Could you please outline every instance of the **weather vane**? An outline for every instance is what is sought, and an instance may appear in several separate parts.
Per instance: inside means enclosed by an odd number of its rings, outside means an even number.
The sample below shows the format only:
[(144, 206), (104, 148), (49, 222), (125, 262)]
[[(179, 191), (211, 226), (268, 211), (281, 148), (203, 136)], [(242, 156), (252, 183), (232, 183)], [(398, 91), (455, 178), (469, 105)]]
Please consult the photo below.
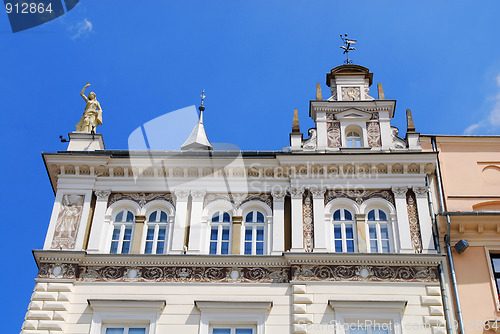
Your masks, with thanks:
[(205, 97), (206, 97), (204, 93), (204, 89), (203, 89), (201, 97), (200, 95), (201, 99), (201, 106), (203, 106), (204, 101)]
[(345, 36), (340, 35), (340, 37), (345, 45), (339, 47), (342, 48), (344, 50), (343, 54), (346, 54), (347, 59), (346, 59), (344, 63), (347, 64), (352, 64), (352, 62), (349, 58), (349, 51), (355, 50), (355, 48), (350, 45), (354, 45), (358, 41), (350, 39), (347, 38), (347, 34), (343, 35)]

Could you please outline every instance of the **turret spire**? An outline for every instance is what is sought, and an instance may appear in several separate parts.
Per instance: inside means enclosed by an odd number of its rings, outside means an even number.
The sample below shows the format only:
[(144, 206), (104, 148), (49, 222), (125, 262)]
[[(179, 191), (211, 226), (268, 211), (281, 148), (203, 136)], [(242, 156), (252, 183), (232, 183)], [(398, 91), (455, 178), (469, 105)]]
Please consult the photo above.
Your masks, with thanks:
[(207, 137), (204, 127), (203, 122), (203, 113), (205, 109), (204, 104), (205, 95), (203, 90), (201, 97), (201, 104), (198, 109), (200, 110), (199, 120), (193, 130), (189, 137), (184, 143), (181, 147), (181, 150), (212, 150), (213, 148)]

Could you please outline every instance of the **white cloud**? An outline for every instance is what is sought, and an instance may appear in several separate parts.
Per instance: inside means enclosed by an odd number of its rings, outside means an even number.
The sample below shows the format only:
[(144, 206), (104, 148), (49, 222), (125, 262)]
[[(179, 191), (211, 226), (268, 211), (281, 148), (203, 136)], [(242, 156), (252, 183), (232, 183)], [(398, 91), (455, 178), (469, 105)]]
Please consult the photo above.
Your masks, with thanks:
[(486, 127), (491, 129), (500, 127), (500, 72), (496, 77), (496, 81), (498, 89), (498, 93), (496, 95), (493, 99), (493, 107), (487, 116), (486, 120), (473, 124), (467, 127), (464, 131), (464, 135), (469, 135), (473, 134), (475, 130), (482, 127)]
[(76, 39), (82, 36), (89, 34), (93, 29), (93, 24), (85, 18), (80, 22), (79, 22), (70, 28), (70, 31), (75, 31), (75, 32), (71, 38)]

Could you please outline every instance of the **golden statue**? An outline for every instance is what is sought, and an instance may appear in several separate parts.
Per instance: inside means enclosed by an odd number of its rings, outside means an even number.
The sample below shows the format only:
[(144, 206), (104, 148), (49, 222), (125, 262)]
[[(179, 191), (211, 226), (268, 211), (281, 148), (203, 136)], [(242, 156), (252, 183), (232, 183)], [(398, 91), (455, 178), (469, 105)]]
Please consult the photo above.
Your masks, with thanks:
[(76, 132), (90, 132), (94, 131), (97, 126), (102, 124), (102, 110), (100, 105), (96, 98), (95, 92), (90, 92), (87, 98), (84, 94), (86, 88), (90, 86), (90, 83), (87, 83), (82, 90), (80, 94), (86, 103), (85, 111), (82, 117), (76, 126)]

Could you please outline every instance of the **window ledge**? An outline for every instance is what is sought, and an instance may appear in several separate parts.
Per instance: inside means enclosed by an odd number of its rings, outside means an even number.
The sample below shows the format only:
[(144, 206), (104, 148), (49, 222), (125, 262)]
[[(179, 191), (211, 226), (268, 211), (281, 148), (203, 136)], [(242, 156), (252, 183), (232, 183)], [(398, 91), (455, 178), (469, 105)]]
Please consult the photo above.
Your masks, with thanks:
[(379, 309), (390, 310), (402, 310), (406, 307), (407, 301), (403, 300), (390, 301), (384, 300), (329, 300), (329, 304), (332, 309), (338, 308), (347, 309), (353, 308), (358, 310), (363, 309), (371, 309), (375, 308), (381, 310)]
[(200, 310), (213, 310), (232, 309), (236, 309), (241, 310), (245, 309), (258, 310), (263, 310), (267, 311), (270, 310), (274, 303), (270, 302), (250, 301), (246, 302), (228, 301), (195, 301), (196, 307)]

